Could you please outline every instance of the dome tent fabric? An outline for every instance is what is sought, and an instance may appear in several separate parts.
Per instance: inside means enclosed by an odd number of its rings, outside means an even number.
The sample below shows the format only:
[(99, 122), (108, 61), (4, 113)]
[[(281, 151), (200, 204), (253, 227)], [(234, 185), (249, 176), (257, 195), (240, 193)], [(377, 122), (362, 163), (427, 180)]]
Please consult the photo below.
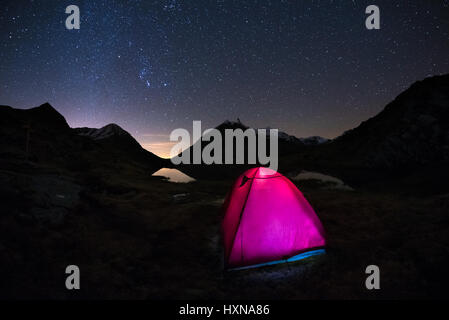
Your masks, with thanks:
[(323, 248), (326, 243), (323, 226), (311, 206), (298, 189), (292, 182), (280, 173), (264, 167), (250, 169), (237, 178), (223, 205), (224, 216), (222, 223), (222, 231), (226, 269), (240, 269), (298, 260), (324, 252)]

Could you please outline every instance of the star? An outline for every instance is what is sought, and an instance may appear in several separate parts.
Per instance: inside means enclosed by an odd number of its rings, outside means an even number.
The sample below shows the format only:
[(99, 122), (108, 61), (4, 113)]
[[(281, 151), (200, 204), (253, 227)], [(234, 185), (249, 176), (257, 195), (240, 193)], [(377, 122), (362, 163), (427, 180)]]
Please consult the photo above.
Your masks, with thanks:
[[(443, 26), (448, 1), (426, 3), (418, 6), (413, 0), (397, 8), (391, 1), (378, 0), (384, 25), (379, 33), (368, 32), (365, 27), (365, 7), (352, 1), (311, 2), (289, 1), (175, 1), (133, 1), (127, 4), (117, 0), (85, 2), (81, 9), (81, 30), (69, 31), (64, 26), (65, 6), (56, 2), (32, 1), (25, 11), (18, 1), (4, 1), (0, 15), (0, 23), (2, 42), (0, 53), (0, 103), (22, 108), (28, 108), (49, 100), (64, 115), (71, 126), (101, 127), (112, 121), (121, 125), (141, 142), (144, 138), (139, 133), (150, 131), (167, 133), (176, 128), (192, 128), (192, 119), (202, 120), (205, 127), (213, 127), (228, 119), (245, 118), (246, 125), (254, 127), (273, 127), (298, 137), (316, 135), (333, 138), (379, 111), (408, 85), (429, 75), (449, 72), (449, 33)], [(307, 121), (319, 118), (323, 121)]]

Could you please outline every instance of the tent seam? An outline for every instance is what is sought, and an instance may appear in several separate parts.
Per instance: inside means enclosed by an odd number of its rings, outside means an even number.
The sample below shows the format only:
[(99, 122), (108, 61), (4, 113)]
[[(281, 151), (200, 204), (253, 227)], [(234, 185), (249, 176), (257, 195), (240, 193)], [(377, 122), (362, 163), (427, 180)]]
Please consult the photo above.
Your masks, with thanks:
[[(251, 179), (250, 178), (251, 182), (249, 188), (248, 193), (243, 204), (239, 217), (239, 221), (231, 244), (231, 249), (227, 259), (231, 256), (234, 248), (235, 240), (235, 239), (240, 227), (242, 218), (243, 217), (243, 213), (246, 206), (247, 202), (248, 199), (252, 189), (252, 185), (259, 170), (259, 168), (258, 167)], [(243, 256), (243, 247), (241, 244), (241, 250)]]

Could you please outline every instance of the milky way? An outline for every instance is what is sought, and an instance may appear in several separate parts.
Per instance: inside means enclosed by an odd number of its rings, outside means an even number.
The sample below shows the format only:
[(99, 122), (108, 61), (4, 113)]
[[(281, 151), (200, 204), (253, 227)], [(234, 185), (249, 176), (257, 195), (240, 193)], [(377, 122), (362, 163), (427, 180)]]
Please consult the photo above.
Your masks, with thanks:
[[(171, 130), (181, 127), (191, 128), (192, 120), (203, 120), (203, 127), (216, 126), (225, 120), (238, 118), (249, 126), (276, 128), (298, 136), (318, 135), (334, 137), (380, 111), (384, 105), (415, 81), (431, 75), (449, 73), (449, 1), (197, 1), (78, 1), (36, 1), (1, 1), (0, 6), (0, 104), (28, 108), (48, 101), (67, 118), (70, 125), (98, 127), (114, 122), (126, 129), (147, 148), (160, 154)], [(365, 26), (365, 8), (372, 3), (378, 5), (381, 13), (381, 30), (367, 30)], [(65, 25), (65, 8), (72, 4), (78, 5), (81, 13), (81, 30), (66, 30)]]

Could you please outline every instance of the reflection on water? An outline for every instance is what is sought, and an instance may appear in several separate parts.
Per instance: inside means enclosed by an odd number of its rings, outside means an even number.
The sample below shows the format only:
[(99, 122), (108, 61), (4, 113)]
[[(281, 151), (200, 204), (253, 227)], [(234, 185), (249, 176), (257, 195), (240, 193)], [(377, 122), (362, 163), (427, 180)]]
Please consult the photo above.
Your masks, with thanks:
[(181, 183), (186, 183), (190, 182), (195, 181), (195, 179), (185, 174), (179, 170), (177, 169), (165, 168), (163, 168), (159, 170), (152, 174), (152, 176), (161, 176), (167, 178), (168, 182)]
[(303, 170), (303, 171), (296, 176), (291, 179), (294, 180), (298, 181), (303, 180), (318, 180), (324, 182), (330, 183), (330, 188), (333, 189), (337, 189), (344, 190), (353, 191), (354, 189), (344, 183), (341, 179), (327, 175), (317, 172), (311, 172)]

